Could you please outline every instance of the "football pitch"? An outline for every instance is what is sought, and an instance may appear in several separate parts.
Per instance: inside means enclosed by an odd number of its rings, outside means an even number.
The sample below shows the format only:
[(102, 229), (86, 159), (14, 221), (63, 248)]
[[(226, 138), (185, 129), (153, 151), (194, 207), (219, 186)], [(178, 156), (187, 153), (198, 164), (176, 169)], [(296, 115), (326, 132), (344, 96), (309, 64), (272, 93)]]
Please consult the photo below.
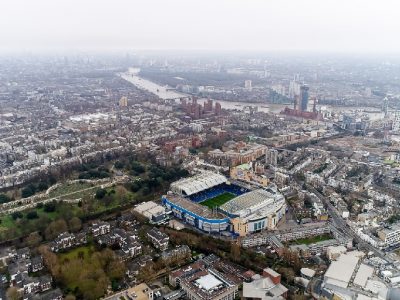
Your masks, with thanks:
[(208, 199), (200, 203), (202, 205), (206, 206), (210, 208), (218, 207), (222, 205), (232, 199), (236, 197), (234, 194), (226, 192), (227, 193), (224, 193), (215, 197)]

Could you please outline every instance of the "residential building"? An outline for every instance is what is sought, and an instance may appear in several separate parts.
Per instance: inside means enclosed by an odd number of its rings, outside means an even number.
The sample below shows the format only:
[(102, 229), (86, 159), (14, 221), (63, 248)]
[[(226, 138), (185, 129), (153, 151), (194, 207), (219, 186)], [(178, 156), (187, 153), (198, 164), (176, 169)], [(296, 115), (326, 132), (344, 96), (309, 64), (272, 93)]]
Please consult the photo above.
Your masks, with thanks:
[(169, 242), (169, 236), (155, 228), (153, 228), (147, 232), (147, 236), (149, 240), (150, 240), (154, 247), (162, 251), (166, 250), (168, 248)]

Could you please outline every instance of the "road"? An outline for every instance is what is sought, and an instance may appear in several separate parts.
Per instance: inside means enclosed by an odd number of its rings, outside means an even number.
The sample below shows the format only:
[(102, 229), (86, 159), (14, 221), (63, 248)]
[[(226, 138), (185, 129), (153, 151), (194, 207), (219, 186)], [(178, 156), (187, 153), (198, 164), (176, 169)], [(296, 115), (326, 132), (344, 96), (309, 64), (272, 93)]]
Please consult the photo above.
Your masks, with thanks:
[(315, 189), (315, 188), (308, 184), (306, 184), (307, 189), (315, 194), (324, 204), (327, 210), (330, 217), (331, 217), (331, 221), (334, 227), (344, 234), (344, 237), (351, 238), (357, 243), (360, 249), (364, 249), (369, 252), (373, 252), (377, 256), (384, 259), (391, 261), (391, 259), (385, 255), (382, 251), (374, 247), (370, 244), (362, 240), (352, 229), (346, 222), (339, 214), (335, 207), (330, 203), (329, 199)]

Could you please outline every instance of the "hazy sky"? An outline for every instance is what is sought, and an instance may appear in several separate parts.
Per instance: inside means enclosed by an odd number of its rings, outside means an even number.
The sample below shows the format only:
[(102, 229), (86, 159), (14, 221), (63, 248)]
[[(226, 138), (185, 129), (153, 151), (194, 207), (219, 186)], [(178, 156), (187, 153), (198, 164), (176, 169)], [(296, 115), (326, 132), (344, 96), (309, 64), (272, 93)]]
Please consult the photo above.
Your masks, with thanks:
[(353, 52), (400, 52), (400, 1), (394, 0), (155, 0), (0, 0), (0, 50), (62, 49), (167, 49), (248, 50), (274, 51), (279, 50), (303, 50)]

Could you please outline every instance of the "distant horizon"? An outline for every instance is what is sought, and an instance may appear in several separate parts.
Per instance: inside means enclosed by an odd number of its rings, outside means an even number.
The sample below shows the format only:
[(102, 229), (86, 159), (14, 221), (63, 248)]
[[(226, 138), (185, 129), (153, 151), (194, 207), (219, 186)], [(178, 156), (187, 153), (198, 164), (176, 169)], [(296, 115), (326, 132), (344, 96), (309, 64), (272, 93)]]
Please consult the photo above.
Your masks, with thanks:
[(392, 54), (400, 53), (400, 20), (398, 16), (400, 2), (392, 0), (381, 1), (375, 0), (297, 0), (249, 0), (193, 0), (189, 1), (179, 0), (112, 0), (60, 0), (56, 1), (46, 0), (25, 1), (21, 0), (3, 0), (0, 12), (0, 49), (1, 53), (19, 51), (72, 51), (76, 49), (83, 51), (128, 51), (132, 49), (152, 51), (166, 51), (176, 49), (183, 51), (227, 51), (310, 52), (317, 53)]
[(149, 49), (133, 48), (104, 49), (98, 48), (74, 48), (68, 49), (64, 48), (22, 49), (2, 49), (0, 45), (0, 56), (6, 57), (34, 56), (51, 56), (95, 55), (141, 55), (174, 56), (178, 55), (199, 56), (216, 56), (220, 55), (247, 56), (254, 56), (254, 58), (262, 56), (269, 57), (319, 57), (324, 58), (333, 57), (349, 57), (356, 56), (359, 58), (383, 58), (400, 59), (400, 52), (396, 51), (378, 52), (334, 51), (298, 50), (283, 49), (281, 50), (239, 50), (211, 49), (183, 49), (163, 48), (157, 49), (147, 48)]

